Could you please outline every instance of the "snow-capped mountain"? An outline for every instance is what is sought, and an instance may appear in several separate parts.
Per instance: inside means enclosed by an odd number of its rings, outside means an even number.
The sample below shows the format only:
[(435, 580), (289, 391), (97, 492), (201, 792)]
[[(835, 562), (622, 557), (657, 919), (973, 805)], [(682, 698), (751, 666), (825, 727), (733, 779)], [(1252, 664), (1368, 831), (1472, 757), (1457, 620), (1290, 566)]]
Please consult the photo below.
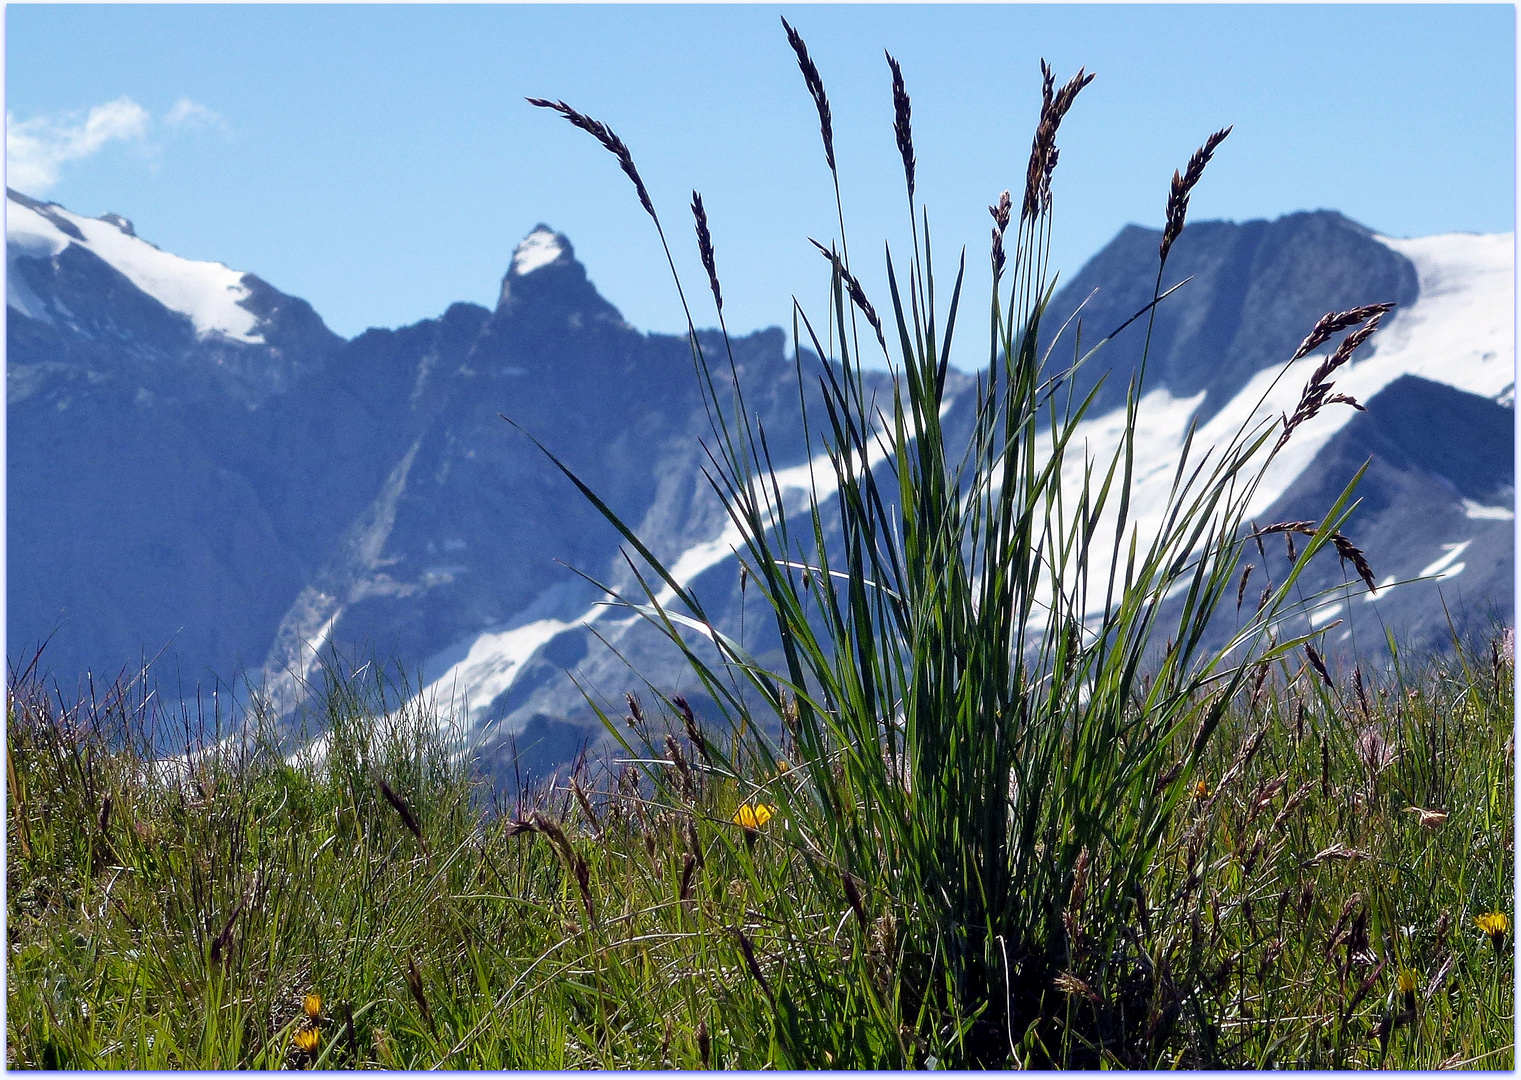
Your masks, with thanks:
[[(1407, 240), (1379, 237), (1335, 214), (1321, 212), (1235, 226), (1209, 222), (1185, 230), (1168, 265), (1167, 284), (1186, 279), (1192, 296), (1156, 320), (1137, 437), (1138, 467), (1131, 511), (1143, 535), (1158, 526), (1190, 420), (1197, 420), (1196, 446), (1219, 445), (1251, 422), (1292, 414), (1310, 369), (1334, 342), (1284, 372), (1282, 366), (1319, 314), (1377, 300), (1393, 300), (1401, 306), (1335, 379), (1336, 390), (1364, 403), (1368, 413), (1334, 405), (1298, 431), (1278, 455), (1257, 490), (1250, 512), (1261, 522), (1320, 519), (1365, 461), (1370, 467), (1357, 493), (1362, 502), (1349, 528), (1386, 585), (1440, 573), (1442, 594), (1432, 582), (1385, 588), (1357, 603), (1326, 601), (1304, 616), (1316, 628), (1338, 617), (1346, 624), (1330, 639), (1346, 641), (1363, 625), (1377, 643), (1388, 624), (1418, 647), (1440, 645), (1450, 633), (1441, 612), (1442, 599), (1474, 619), (1510, 612), (1513, 510), (1514, 254), (1513, 236), (1455, 234)], [(1116, 302), (1109, 279), (1133, 285), (1150, 263), (1153, 282), (1157, 234), (1131, 226), (1053, 300), (1051, 323), (1059, 326), (1082, 302), (1085, 323), (1105, 331), (1150, 298), (1134, 293)], [(1075, 438), (1102, 460), (1112, 453), (1123, 429), (1126, 378), (1139, 362), (1141, 339), (1116, 339), (1094, 411)], [(1334, 558), (1304, 575), (1304, 598), (1345, 579)], [(1198, 364), (1197, 356), (1218, 356), (1220, 363)], [(1089, 373), (1079, 389), (1090, 389), (1098, 376)], [(1079, 457), (1068, 465), (1076, 483)], [(1243, 313), (1233, 329), (1231, 311)]]
[(17, 359), (67, 366), (107, 379), (134, 378), (148, 391), (177, 397), (202, 393), (225, 395), (252, 404), (294, 385), (302, 376), (318, 368), (342, 342), (302, 300), (282, 294), (252, 274), (235, 271), (219, 263), (194, 261), (166, 252), (137, 236), (131, 221), (114, 213), (90, 219), (7, 189), (6, 303), (14, 324), (7, 337), (13, 377)]
[[(582, 689), (612, 702), (645, 683), (697, 696), (680, 656), (570, 568), (620, 587), (631, 583), (617, 534), (504, 415), (537, 437), (606, 500), (701, 598), (720, 629), (767, 655), (765, 614), (738, 581), (734, 531), (701, 472), (708, 425), (684, 339), (639, 333), (595, 290), (566, 237), (540, 225), (512, 253), (494, 310), (463, 303), (416, 325), (338, 340), (307, 305), (250, 275), (160, 252), (116, 215), (91, 220), (11, 192), (8, 200), (9, 660), (22, 663), (51, 634), (44, 662), (67, 684), (88, 670), (105, 679), (160, 650), (159, 683), (169, 693), (248, 673), (282, 704), (294, 707), (330, 652), (401, 666), (417, 689), (450, 708), (491, 748), (511, 741), (541, 768), (565, 759), (595, 732)], [(1299, 432), (1262, 489), (1259, 522), (1318, 517), (1362, 462), (1372, 459), (1350, 532), (1385, 582), (1441, 573), (1441, 599), (1432, 583), (1400, 585), (1308, 610), (1307, 620), (1378, 639), (1380, 622), (1423, 644), (1447, 633), (1441, 601), (1476, 618), (1511, 615), (1514, 355), (1512, 237), (1382, 238), (1336, 214), (1320, 212), (1261, 222), (1189, 225), (1173, 249), (1168, 281), (1192, 278), (1157, 314), (1140, 432), (1137, 507), (1157, 506), (1191, 416), (1204, 442), (1256, 416), (1290, 412), (1314, 357), (1274, 384), (1279, 365), (1324, 311), (1391, 299), (1401, 307), (1336, 382), (1369, 410), (1329, 409)], [(765, 427), (786, 500), (833, 475), (809, 464), (788, 341), (773, 329), (733, 343), (749, 406)], [(1088, 341), (1151, 298), (1158, 233), (1128, 227), (1054, 298), (1050, 326), (1079, 309)], [(1080, 436), (1097, 452), (1115, 443), (1126, 381), (1140, 354), (1139, 331), (1126, 331), (1103, 356), (1111, 373)], [(966, 426), (972, 378), (951, 373), (945, 419), (948, 432)], [(1341, 578), (1333, 558), (1306, 577), (1306, 595)]]

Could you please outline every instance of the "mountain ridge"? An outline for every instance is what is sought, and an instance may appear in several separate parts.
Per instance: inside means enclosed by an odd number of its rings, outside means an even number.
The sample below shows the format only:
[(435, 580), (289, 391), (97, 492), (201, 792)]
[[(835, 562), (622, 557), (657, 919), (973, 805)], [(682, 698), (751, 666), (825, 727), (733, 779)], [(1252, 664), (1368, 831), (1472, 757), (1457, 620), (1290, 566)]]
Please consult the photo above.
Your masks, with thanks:
[[(47, 635), (65, 607), (65, 629), (49, 648), (56, 671), (112, 671), (168, 641), (189, 682), (249, 673), (292, 707), (319, 672), (312, 645), (395, 658), (438, 697), (470, 696), (460, 714), (478, 734), (560, 745), (586, 731), (586, 704), (568, 669), (612, 699), (640, 683), (623, 659), (660, 684), (688, 690), (683, 668), (637, 620), (611, 614), (567, 564), (619, 588), (633, 584), (617, 534), (501, 414), (538, 436), (693, 583), (724, 633), (759, 633), (729, 552), (732, 529), (701, 473), (707, 423), (685, 338), (638, 332), (596, 290), (566, 237), (541, 224), (512, 253), (494, 309), (458, 302), (434, 318), (338, 340), (306, 304), (245, 273), (237, 281), (259, 343), (197, 329), (193, 316), (156, 301), (89, 247), (98, 225), (136, 243), (128, 228), (51, 210), (84, 239), (63, 245), (27, 219), (7, 252), (32, 296), (12, 300), (9, 324), (11, 662)], [(1400, 376), (1434, 379), (1461, 397), (1421, 394), (1444, 417), (1492, 416), (1467, 401), (1513, 397), (1514, 325), (1494, 305), (1514, 275), (1497, 239), (1392, 241), (1324, 210), (1266, 222), (1190, 224), (1176, 243), (1168, 274), (1194, 278), (1154, 327), (1143, 452), (1159, 461), (1174, 450), (1190, 416), (1206, 431), (1222, 431), (1298, 393), (1300, 371), (1271, 386), (1276, 366), (1327, 308), (1393, 298), (1403, 306), (1337, 381), (1367, 405), (1387, 394), (1405, 416)], [(1413, 438), (1328, 410), (1266, 486), (1262, 512), (1300, 504), (1310, 475), (1331, 476), (1349, 464), (1349, 445), (1379, 451), (1378, 485), (1415, 485), (1433, 501), (1451, 464), (1406, 446), (1404, 459), (1388, 448)], [(773, 328), (734, 339), (736, 369), (782, 468), (806, 486), (808, 458), (788, 340)], [(1151, 298), (1157, 233), (1129, 226), (1052, 300), (1052, 326), (1086, 303), (1080, 318), (1101, 328)], [(1135, 353), (1122, 334), (1084, 437), (1103, 447)], [(974, 377), (951, 372), (946, 427), (966, 426)], [(1490, 536), (1486, 569), (1466, 558), (1467, 580), (1491, 592), (1509, 570)], [(1477, 497), (1454, 490), (1441, 513), (1467, 523), (1463, 499), (1497, 513), (1501, 487)], [(89, 422), (93, 439), (70, 442), (57, 423), (72, 408)], [(1276, 288), (1290, 299), (1271, 311), (1240, 314)], [(1416, 607), (1378, 601), (1373, 607), (1420, 622)], [(1393, 535), (1398, 522), (1367, 509), (1372, 530)], [(277, 375), (237, 367), (257, 349)], [(165, 477), (146, 497), (125, 478)], [(103, 517), (116, 525), (113, 538), (96, 537), (89, 525)], [(106, 316), (125, 334), (102, 345)], [(704, 348), (723, 349), (713, 331), (699, 332)], [(1429, 343), (1451, 343), (1440, 364)]]

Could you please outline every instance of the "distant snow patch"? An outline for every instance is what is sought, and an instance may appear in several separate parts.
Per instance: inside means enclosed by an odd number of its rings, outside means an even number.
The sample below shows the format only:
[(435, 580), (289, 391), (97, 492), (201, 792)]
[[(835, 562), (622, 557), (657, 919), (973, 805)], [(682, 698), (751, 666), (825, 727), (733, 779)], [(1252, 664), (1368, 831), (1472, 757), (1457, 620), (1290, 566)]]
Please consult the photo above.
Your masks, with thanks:
[(1503, 506), (1486, 506), (1469, 499), (1463, 499), (1462, 504), (1465, 515), (1468, 519), (1485, 520), (1515, 520), (1515, 513), (1513, 507)]
[(27, 285), (16, 264), (18, 258), (49, 259), (63, 250), (70, 240), (39, 214), (27, 207), (9, 200), (7, 223), (7, 264), (6, 283), (7, 305), (30, 318), (49, 323), (53, 321), (46, 306)]
[(1466, 568), (1466, 564), (1456, 561), (1471, 543), (1471, 540), (1459, 543), (1442, 545), (1445, 553), (1420, 571), (1416, 576), (1420, 578), (1436, 577), (1439, 581), (1458, 576)]
[(466, 656), (426, 687), (424, 693), (447, 693), (454, 701), (464, 701), (468, 729), (477, 731), (484, 720), (492, 703), (509, 689), (523, 665), (543, 644), (576, 624), (553, 619), (544, 619), (500, 631), (480, 634), (470, 645)]
[(1311, 628), (1317, 628), (1330, 621), (1342, 612), (1345, 605), (1340, 602), (1324, 605), (1310, 612), (1308, 617), (1308, 621)]
[(1419, 278), (1420, 298), (1407, 309), (1399, 310), (1373, 340), (1377, 355), (1361, 365), (1378, 364), (1496, 400), (1513, 390), (1515, 378), (1514, 305), (1514, 233), (1485, 235), (1456, 233), (1410, 239), (1376, 238), (1413, 262)]
[(514, 252), (512, 263), (515, 274), (521, 277), (552, 263), (563, 254), (563, 249), (556, 235), (549, 229), (541, 227), (536, 229), (518, 245)]
[[(1514, 388), (1514, 235), (1450, 234), (1409, 240), (1378, 239), (1412, 261), (1419, 276), (1420, 295), (1416, 302), (1395, 312), (1371, 340), (1372, 354), (1337, 371), (1334, 388), (1365, 403), (1401, 375), (1412, 374), (1494, 400), (1503, 400)], [(1201, 397), (1179, 398), (1162, 388), (1146, 392), (1139, 407), (1130, 520), (1144, 542), (1155, 536), (1162, 523), (1187, 427)], [(1261, 371), (1197, 431), (1191, 456), (1198, 462), (1207, 447), (1224, 447), (1233, 437), (1292, 414), (1316, 360), (1309, 357), (1285, 369), (1276, 365)], [(1348, 407), (1332, 406), (1298, 429), (1272, 461), (1247, 508), (1248, 518), (1264, 512), (1284, 494), (1337, 432), (1356, 414)], [(1125, 409), (1084, 420), (1070, 442), (1063, 483), (1074, 494), (1081, 490), (1086, 460), (1108, 462), (1124, 435)], [(1464, 502), (1465, 513), (1473, 519), (1512, 520), (1513, 510)], [(1099, 529), (1090, 563), (1107, 566), (1113, 546), (1113, 532)], [(1454, 576), (1463, 568), (1454, 555), (1422, 573)], [(1049, 453), (1049, 435), (1043, 438), (1042, 452)]]

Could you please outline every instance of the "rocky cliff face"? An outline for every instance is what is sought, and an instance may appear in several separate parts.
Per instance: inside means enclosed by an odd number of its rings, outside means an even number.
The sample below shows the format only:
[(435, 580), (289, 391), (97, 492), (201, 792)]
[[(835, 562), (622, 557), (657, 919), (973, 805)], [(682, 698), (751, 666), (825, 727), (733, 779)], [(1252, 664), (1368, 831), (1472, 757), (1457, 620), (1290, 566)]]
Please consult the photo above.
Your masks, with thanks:
[(108, 681), (125, 667), (159, 656), (170, 682), (182, 677), (189, 688), (259, 661), (307, 567), (281, 539), (278, 523), (260, 501), (246, 468), (249, 433), (270, 402), (322, 367), (343, 346), (304, 302), (225, 266), (181, 259), (137, 238), (125, 218), (87, 219), (10, 192), (7, 221), (8, 652), (14, 664), (47, 639), (50, 668), (71, 687), (85, 670)]
[[(1186, 227), (1172, 248), (1161, 284), (1162, 291), (1188, 282), (1156, 309), (1155, 322), (1143, 317), (1116, 338), (1076, 382), (1082, 393), (1106, 376), (1093, 408), (1098, 415), (1123, 405), (1130, 374), (1138, 369), (1150, 335), (1145, 385), (1166, 388), (1179, 398), (1205, 394), (1197, 410), (1201, 420), (1209, 418), (1244, 388), (1255, 373), (1284, 362), (1322, 313), (1377, 302), (1413, 303), (1419, 295), (1418, 275), (1411, 261), (1381, 242), (1367, 229), (1334, 212), (1321, 211), (1242, 223), (1204, 222)], [(1112, 331), (1151, 300), (1156, 283), (1160, 231), (1128, 226), (1053, 298), (1046, 323), (1049, 332), (1073, 321), (1058, 350), (1067, 360), (1080, 322), (1083, 342), (1091, 344)]]
[[(640, 333), (597, 293), (566, 238), (541, 225), (514, 252), (494, 311), (463, 303), (416, 325), (337, 340), (306, 304), (246, 274), (158, 252), (120, 219), (96, 221), (11, 193), (9, 238), (9, 656), (15, 665), (51, 634), (45, 662), (66, 685), (159, 655), (159, 683), (186, 689), (244, 675), (293, 710), (327, 658), (398, 664), (494, 751), (514, 745), (539, 769), (552, 766), (597, 732), (584, 693), (612, 704), (644, 682), (697, 696), (687, 666), (637, 615), (608, 606), (583, 574), (637, 595), (620, 536), (527, 436), (560, 458), (699, 594), (718, 627), (768, 656), (768, 620), (738, 578), (735, 534), (703, 474), (709, 425), (686, 339)], [(1365, 459), (1364, 503), (1348, 528), (1382, 575), (1398, 580), (1425, 570), (1474, 611), (1510, 612), (1511, 414), (1513, 339), (1508, 248), (1481, 237), (1388, 242), (1335, 214), (1316, 212), (1263, 223), (1190, 225), (1175, 247), (1165, 281), (1193, 278), (1158, 311), (1147, 369), (1147, 431), (1138, 446), (1148, 473), (1164, 474), (1191, 417), (1205, 432), (1290, 407), (1306, 372), (1291, 372), (1276, 390), (1271, 375), (1325, 310), (1392, 298), (1403, 306), (1342, 381), (1370, 411), (1323, 416), (1266, 483), (1259, 521), (1318, 516)], [(807, 456), (790, 342), (772, 329), (733, 342), (738, 377), (795, 502), (805, 496)], [(1080, 310), (1085, 343), (1095, 340), (1151, 299), (1158, 234), (1130, 227), (1055, 296), (1049, 326)], [(1384, 620), (1418, 641), (1437, 640), (1447, 624), (1430, 585), (1397, 585), (1371, 600), (1318, 605), (1306, 620)], [(1084, 380), (1113, 369), (1090, 414), (1095, 446), (1106, 437), (1146, 337), (1143, 319), (1096, 356)], [(948, 428), (964, 425), (972, 407), (971, 377), (950, 374)], [(728, 370), (720, 339), (704, 333), (702, 346)]]

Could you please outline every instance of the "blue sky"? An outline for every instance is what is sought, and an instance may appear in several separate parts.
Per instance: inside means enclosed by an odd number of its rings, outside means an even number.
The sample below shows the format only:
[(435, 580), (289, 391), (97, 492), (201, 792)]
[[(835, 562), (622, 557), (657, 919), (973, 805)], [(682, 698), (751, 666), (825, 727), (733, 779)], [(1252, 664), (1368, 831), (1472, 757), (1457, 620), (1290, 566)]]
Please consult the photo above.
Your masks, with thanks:
[(884, 308), (883, 240), (903, 250), (908, 233), (884, 48), (901, 60), (912, 102), (921, 196), (944, 259), (966, 244), (973, 283), (986, 287), (987, 206), (1006, 187), (1019, 192), (1038, 104), (1041, 56), (1065, 79), (1081, 65), (1098, 74), (1061, 128), (1054, 264), (1071, 273), (1127, 223), (1161, 226), (1169, 177), (1212, 129), (1236, 125), (1193, 197), (1190, 219), (1273, 217), (1300, 209), (1333, 208), (1389, 236), (1514, 229), (1516, 27), (1511, 5), (1183, 6), (1116, 5), (219, 6), (10, 5), (5, 12), (8, 175), (15, 186), (85, 214), (122, 213), (141, 236), (184, 256), (222, 261), (308, 300), (339, 334), (433, 317), (456, 299), (492, 305), (515, 244), (541, 220), (568, 235), (601, 291), (639, 328), (676, 332), (683, 321), (655, 234), (614, 160), (581, 131), (523, 101), (526, 94), (559, 98), (608, 123), (632, 148), (694, 294), (704, 295), (686, 206), (694, 186), (703, 193), (714, 231), (731, 330), (788, 322), (792, 295), (819, 309), (828, 269), (806, 240), (836, 236), (835, 210), (813, 110), (777, 19), (784, 13), (807, 39), (832, 102), (847, 226), (857, 271)]

